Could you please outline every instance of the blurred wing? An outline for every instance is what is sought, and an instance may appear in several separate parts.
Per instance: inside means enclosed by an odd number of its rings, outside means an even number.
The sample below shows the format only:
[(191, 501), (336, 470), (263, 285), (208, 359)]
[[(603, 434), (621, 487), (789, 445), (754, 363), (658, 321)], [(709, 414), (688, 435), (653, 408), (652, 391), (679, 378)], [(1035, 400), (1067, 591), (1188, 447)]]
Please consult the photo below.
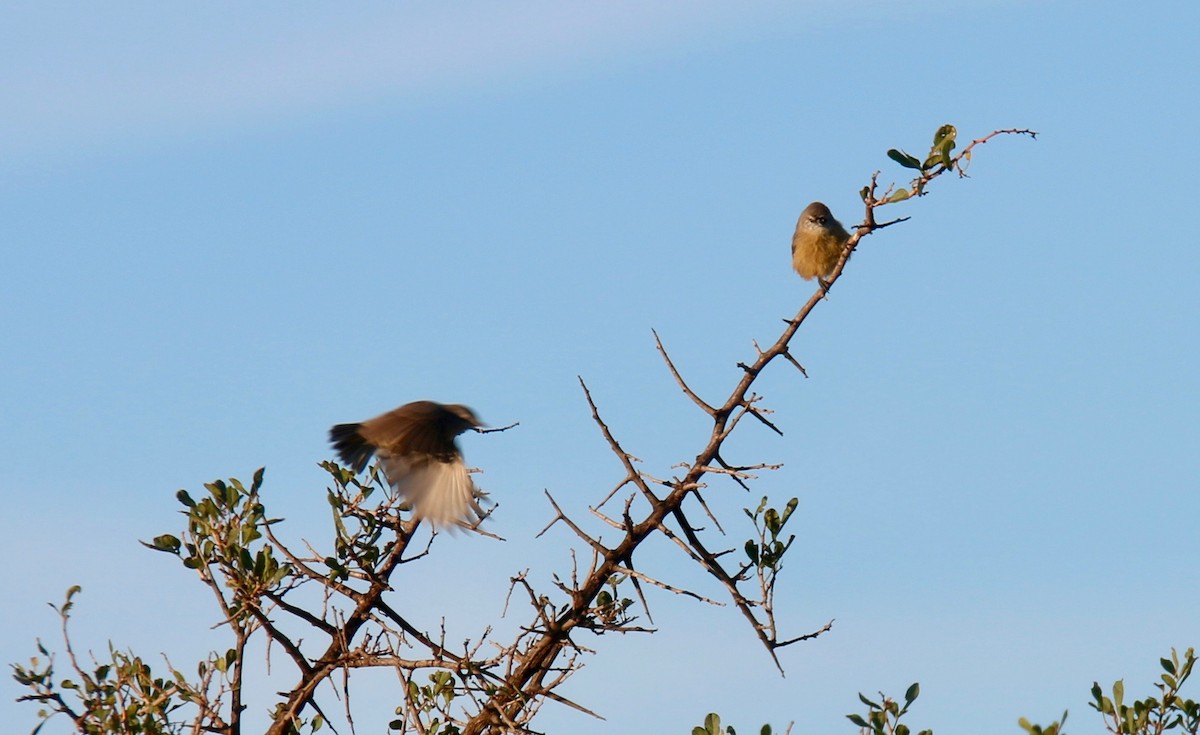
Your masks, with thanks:
[(418, 401), (400, 407), (392, 411), (364, 422), (360, 432), (367, 442), (382, 450), (398, 455), (423, 454), (449, 459), (458, 452), (452, 434), (447, 435), (444, 424), (447, 413), (442, 405), (427, 401)]

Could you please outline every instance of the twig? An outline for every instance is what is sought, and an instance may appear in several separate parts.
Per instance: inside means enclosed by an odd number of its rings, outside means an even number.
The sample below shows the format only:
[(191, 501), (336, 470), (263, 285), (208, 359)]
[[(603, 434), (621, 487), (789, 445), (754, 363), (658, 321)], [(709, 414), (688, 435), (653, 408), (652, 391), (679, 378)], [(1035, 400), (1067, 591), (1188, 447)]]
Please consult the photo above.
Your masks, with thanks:
[(652, 329), (657, 349), (661, 355), (673, 377), (684, 393), (706, 413), (711, 416), (714, 413), (715, 409), (702, 399), (689, 387), (680, 374), (668, 354), (656, 330)]

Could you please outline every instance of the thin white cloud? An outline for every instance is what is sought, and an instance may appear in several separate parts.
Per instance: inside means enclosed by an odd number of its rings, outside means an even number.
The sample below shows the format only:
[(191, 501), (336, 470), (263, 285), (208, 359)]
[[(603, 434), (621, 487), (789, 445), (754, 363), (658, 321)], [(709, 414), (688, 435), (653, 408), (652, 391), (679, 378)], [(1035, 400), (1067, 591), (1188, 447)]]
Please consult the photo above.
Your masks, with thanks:
[(152, 137), (173, 137), (213, 129), (274, 121), (300, 113), (395, 96), (452, 91), (516, 78), (574, 70), (590, 65), (619, 62), (624, 57), (649, 50), (674, 47), (759, 22), (783, 7), (776, 3), (743, 4), (702, 0), (645, 3), (635, 0), (577, 3), (542, 0), (520, 3), (475, 2), (306, 7), (293, 4), (28, 4), (11, 11), (0, 37), (0, 94), (6, 113), (0, 117), (0, 157), (37, 158), (53, 152), (78, 151)]

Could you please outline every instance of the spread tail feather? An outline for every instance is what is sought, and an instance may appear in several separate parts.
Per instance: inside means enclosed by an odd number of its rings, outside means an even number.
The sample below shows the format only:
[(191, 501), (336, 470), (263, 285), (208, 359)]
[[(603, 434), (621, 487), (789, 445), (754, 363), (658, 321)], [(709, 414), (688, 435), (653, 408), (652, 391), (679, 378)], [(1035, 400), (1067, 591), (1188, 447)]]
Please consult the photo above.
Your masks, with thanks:
[(406, 458), (384, 454), (382, 460), (385, 472), (392, 487), (412, 504), (414, 517), (426, 520), (440, 528), (451, 528), (455, 526), (474, 527), (487, 515), (476, 499), (483, 495), (475, 486), (461, 459), (448, 462), (427, 459), (414, 464)]
[(330, 440), (343, 464), (356, 472), (362, 472), (375, 451), (375, 447), (367, 442), (362, 436), (360, 430), (363, 424), (357, 423), (335, 425), (331, 428), (329, 434)]

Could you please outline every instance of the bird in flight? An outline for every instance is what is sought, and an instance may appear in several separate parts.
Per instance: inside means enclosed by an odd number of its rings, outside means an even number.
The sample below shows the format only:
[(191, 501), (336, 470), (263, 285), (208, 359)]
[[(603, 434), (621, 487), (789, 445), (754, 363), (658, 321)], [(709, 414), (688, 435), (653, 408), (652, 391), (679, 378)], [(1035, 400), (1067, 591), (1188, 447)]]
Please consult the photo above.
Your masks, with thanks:
[(457, 404), (445, 404), (424, 400), (405, 404), (393, 410), (362, 422), (334, 425), (329, 432), (330, 440), (344, 465), (360, 473), (373, 455), (379, 456), (388, 484), (412, 505), (413, 516), (440, 527), (455, 526), (475, 527), (485, 515), (477, 500), (482, 494), (474, 484), (455, 439), (466, 430), (476, 430), (483, 425), (470, 408)]

